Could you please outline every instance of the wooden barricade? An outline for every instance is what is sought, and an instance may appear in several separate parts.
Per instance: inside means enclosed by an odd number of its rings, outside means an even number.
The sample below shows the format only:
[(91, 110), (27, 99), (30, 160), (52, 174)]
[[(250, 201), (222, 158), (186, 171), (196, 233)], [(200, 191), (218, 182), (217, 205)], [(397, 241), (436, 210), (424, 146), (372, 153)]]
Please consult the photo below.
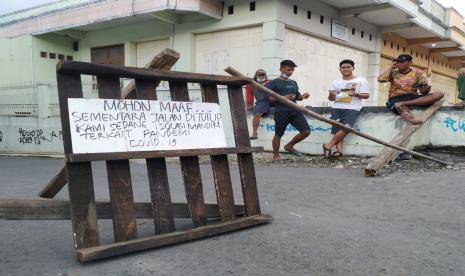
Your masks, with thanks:
[[(69, 191), (70, 209), (75, 247), (78, 259), (84, 262), (177, 243), (210, 236), (265, 223), (273, 220), (269, 215), (261, 214), (252, 153), (262, 151), (262, 147), (251, 147), (247, 128), (242, 86), (251, 80), (245, 78), (156, 70), (64, 61), (57, 65), (58, 87), (67, 178)], [(201, 87), (203, 102), (219, 103), (217, 85), (227, 85), (228, 94), (236, 147), (203, 149), (98, 153), (73, 153), (68, 108), (68, 98), (82, 98), (81, 74), (97, 76), (98, 96), (105, 99), (121, 99), (119, 78), (135, 79), (137, 99), (157, 100), (156, 84), (163, 80), (169, 82), (172, 101), (189, 101), (188, 83), (198, 83)], [(136, 208), (133, 197), (129, 159), (145, 158), (147, 167), (155, 231), (155, 235), (150, 237), (137, 238)], [(95, 201), (91, 162), (105, 159), (107, 171), (115, 244), (100, 245), (99, 238), (97, 207)], [(191, 230), (176, 232), (166, 165), (165, 157), (179, 157), (188, 206), (194, 226)], [(221, 222), (208, 225), (198, 155), (210, 155)], [(237, 154), (245, 212), (245, 216), (238, 218), (236, 214), (228, 159), (227, 154)]]

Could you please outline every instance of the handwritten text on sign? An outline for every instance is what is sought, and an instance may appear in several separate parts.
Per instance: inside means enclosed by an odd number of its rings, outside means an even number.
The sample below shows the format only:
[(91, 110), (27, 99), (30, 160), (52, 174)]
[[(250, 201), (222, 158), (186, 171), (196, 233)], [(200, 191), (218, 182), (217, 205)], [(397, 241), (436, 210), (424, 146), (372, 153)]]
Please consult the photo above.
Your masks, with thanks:
[(219, 105), (214, 103), (184, 102), (168, 101), (128, 100), (98, 99), (81, 99), (69, 98), (68, 103), (73, 153), (91, 153), (162, 150), (171, 150), (226, 147), (226, 143)]

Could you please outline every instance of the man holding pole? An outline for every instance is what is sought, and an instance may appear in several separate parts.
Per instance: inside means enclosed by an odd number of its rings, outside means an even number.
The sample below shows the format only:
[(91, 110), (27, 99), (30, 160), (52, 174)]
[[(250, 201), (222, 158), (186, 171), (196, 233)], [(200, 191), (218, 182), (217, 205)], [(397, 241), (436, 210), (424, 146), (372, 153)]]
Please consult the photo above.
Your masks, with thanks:
[[(273, 160), (277, 161), (281, 160), (279, 152), (281, 139), (285, 132), (287, 126), (290, 124), (296, 128), (300, 132), (283, 147), (289, 153), (299, 156), (303, 156), (303, 154), (294, 148), (295, 145), (310, 135), (310, 128), (302, 112), (294, 110), (278, 101), (273, 97), (269, 97), (270, 102), (276, 102), (274, 119), (275, 121), (275, 134), (272, 141), (273, 153)], [(278, 94), (284, 97), (288, 100), (294, 102), (309, 98), (309, 93), (304, 93), (301, 95), (296, 81), (289, 79), (297, 66), (292, 60), (283, 60), (280, 64), (280, 76), (267, 84), (266, 87), (272, 90)]]

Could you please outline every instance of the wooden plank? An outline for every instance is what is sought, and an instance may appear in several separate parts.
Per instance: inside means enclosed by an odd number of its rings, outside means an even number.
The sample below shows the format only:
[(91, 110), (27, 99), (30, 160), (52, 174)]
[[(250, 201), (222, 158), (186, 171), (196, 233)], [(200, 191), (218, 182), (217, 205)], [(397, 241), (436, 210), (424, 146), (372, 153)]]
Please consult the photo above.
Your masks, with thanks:
[(220, 234), (234, 231), (262, 224), (267, 223), (272, 221), (272, 217), (267, 215), (259, 215), (255, 216), (247, 217), (227, 222), (195, 228), (191, 230), (166, 234), (152, 237), (141, 238), (134, 240), (84, 249), (76, 250), (79, 261), (84, 262), (111, 257), (135, 252), (150, 249), (158, 248), (164, 246), (176, 244)]
[[(157, 158), (150, 158), (146, 159), (146, 164), (148, 173), (149, 185), (153, 210), (153, 215), (155, 227), (155, 234), (162, 234), (175, 231), (175, 225), (173, 216), (173, 212), (171, 208), (171, 198), (168, 178), (165, 158), (161, 157)], [(138, 99), (156, 100), (155, 83), (142, 80), (136, 80), (137, 94)]]
[[(211, 161), (214, 179), (217, 201), (220, 209), (222, 221), (227, 221), (235, 219), (234, 200), (231, 177), (230, 173), (228, 157), (225, 153), (220, 155), (211, 155), (210, 158)], [(219, 104), (219, 100), (218, 93), (216, 85), (202, 85), (202, 98), (204, 102), (217, 103)]]
[[(180, 57), (180, 55), (177, 51), (167, 48), (155, 56), (152, 60), (147, 63), (144, 68), (165, 70), (169, 71), (174, 65)], [(136, 99), (136, 82), (132, 79), (131, 82), (123, 89), (122, 93), (122, 98), (131, 99)], [(160, 82), (156, 82), (154, 84), (156, 88)], [(152, 81), (148, 83), (153, 83)]]
[[(240, 172), (242, 190), (247, 216), (257, 215), (261, 213), (260, 208), (256, 179), (252, 153), (238, 154), (239, 173)], [(248, 130), (246, 122), (247, 121), (245, 111), (244, 97), (241, 86), (228, 86), (228, 93), (231, 110), (231, 114), (233, 125), (235, 141), (237, 147), (250, 147), (250, 143)]]
[[(178, 52), (174, 50), (167, 48), (158, 54), (148, 63), (147, 63), (145, 68), (153, 69), (170, 70), (175, 63), (176, 63), (180, 56)], [(53, 198), (66, 184), (66, 178), (59, 174), (65, 171), (64, 166), (60, 172), (60, 173), (51, 179), (48, 184), (39, 194), (40, 197), (49, 198)], [(136, 94), (135, 89), (135, 81), (131, 79), (131, 82), (125, 87), (121, 93), (123, 98), (134, 99)]]
[[(0, 199), (0, 220), (67, 220), (71, 219), (70, 208), (70, 202), (65, 200), (28, 199)], [(140, 202), (135, 202), (136, 214), (137, 218), (142, 219), (153, 219), (152, 203)], [(174, 218), (191, 218), (190, 210), (186, 203), (171, 203), (170, 206)], [(96, 202), (97, 219), (113, 219), (111, 202)], [(220, 217), (220, 213), (218, 205), (213, 203), (205, 203), (205, 213), (207, 218), (216, 218)], [(235, 216), (242, 216), (245, 214), (244, 205), (235, 205)]]
[(71, 214), (73, 229), (74, 244), (76, 249), (89, 247), (99, 245), (99, 239), (96, 208), (91, 163), (89, 162), (84, 162), (80, 163), (66, 163), (67, 173)]
[(58, 173), (53, 177), (45, 188), (39, 192), (39, 197), (48, 198), (52, 198), (65, 186), (67, 181), (66, 178), (66, 168), (62, 167)]
[[(204, 204), (203, 189), (200, 168), (198, 156), (181, 156), (180, 159), (182, 174), (183, 174), (184, 184), (187, 201), (190, 207), (193, 222), (196, 227), (201, 226), (206, 224), (205, 209)], [(174, 101), (189, 101), (189, 96), (187, 82), (183, 81), (184, 82), (169, 82), (171, 98)]]
[[(76, 249), (99, 245), (99, 238), (96, 209), (91, 166), (91, 162), (80, 162), (78, 163), (66, 163), (66, 173), (67, 177), (70, 203), (70, 210), (72, 221), (74, 244)], [(63, 138), (64, 153), (68, 154), (72, 153), (72, 147), (70, 131), (68, 108), (68, 98), (79, 98), (83, 97), (80, 75), (72, 75), (57, 73), (57, 81)]]
[[(129, 163), (129, 159), (125, 159), (121, 160), (106, 160), (108, 182), (111, 204), (112, 202), (113, 216), (113, 221), (114, 237), (115, 241), (124, 241), (136, 238), (137, 234), (136, 212), (135, 210)], [(98, 93), (100, 98), (118, 99), (121, 95), (120, 90), (120, 82), (119, 78), (111, 78), (97, 77)]]
[[(371, 159), (369, 163), (365, 169), (365, 176), (369, 177), (373, 177), (377, 175), (380, 169), (381, 169), (388, 163), (394, 160), (401, 152), (397, 150), (390, 148), (384, 148), (378, 155)], [(388, 143), (395, 145), (403, 147), (407, 147), (411, 137), (423, 124), (416, 125), (412, 124), (406, 122), (400, 130), (398, 135), (392, 140)], [(442, 106), (443, 100), (437, 102), (429, 107), (417, 117), (419, 119), (425, 122)]]
[(231, 85), (244, 85), (251, 81), (249, 78), (235, 77), (220, 75), (185, 72), (166, 71), (164, 70), (129, 67), (124, 67), (112, 65), (103, 65), (74, 61), (62, 61), (57, 64), (58, 72), (73, 74), (80, 73), (78, 74), (93, 75), (103, 77), (114, 77), (138, 79), (142, 79), (154, 81), (162, 80), (180, 82), (186, 81), (196, 83)]
[(130, 159), (156, 158), (163, 157), (177, 157), (181, 156), (204, 155), (212, 155), (231, 154), (246, 153), (263, 152), (263, 147), (241, 147), (237, 148), (218, 148), (196, 149), (174, 150), (149, 151), (129, 152), (100, 153), (76, 154), (66, 154), (64, 159), (68, 162), (98, 161), (107, 160)]

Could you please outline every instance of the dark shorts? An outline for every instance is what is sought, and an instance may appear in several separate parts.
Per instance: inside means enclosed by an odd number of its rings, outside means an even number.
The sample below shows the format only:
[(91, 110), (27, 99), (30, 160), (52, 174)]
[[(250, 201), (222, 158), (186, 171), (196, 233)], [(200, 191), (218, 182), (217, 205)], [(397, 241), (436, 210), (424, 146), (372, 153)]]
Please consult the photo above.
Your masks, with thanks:
[(264, 114), (269, 113), (270, 107), (269, 101), (267, 100), (259, 100), (261, 101), (257, 101), (255, 104), (253, 111), (254, 114)]
[(394, 113), (398, 115), (400, 115), (399, 114), (395, 108), (395, 106), (394, 108), (395, 103), (400, 102), (414, 100), (424, 96), (425, 95), (410, 94), (407, 94), (403, 95), (397, 96), (387, 99), (389, 100), (385, 103), (389, 110), (390, 110)]
[(275, 124), (275, 135), (279, 136), (283, 136), (288, 125), (290, 124), (300, 132), (310, 131), (310, 128), (306, 119), (302, 113), (298, 111), (278, 111), (280, 112), (275, 112), (274, 116)]
[[(355, 110), (351, 109), (342, 109), (335, 108), (331, 109), (331, 119), (336, 121), (349, 127), (353, 127), (354, 124), (360, 112), (360, 111)], [(332, 126), (331, 134), (332, 133), (333, 134), (337, 133), (340, 129), (340, 128), (336, 126)]]

